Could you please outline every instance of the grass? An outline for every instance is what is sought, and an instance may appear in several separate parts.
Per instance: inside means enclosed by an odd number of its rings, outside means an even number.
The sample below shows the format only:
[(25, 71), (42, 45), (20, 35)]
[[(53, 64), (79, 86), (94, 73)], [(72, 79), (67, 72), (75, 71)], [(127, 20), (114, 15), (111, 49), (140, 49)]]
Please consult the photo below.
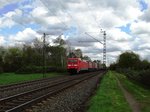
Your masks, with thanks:
[[(0, 74), (0, 85), (3, 85), (15, 83), (27, 81), (38, 79), (39, 79), (43, 78), (43, 74), (39, 73), (40, 74), (22, 74), (8, 73), (2, 73), (4, 74)], [(46, 77), (50, 77), (61, 76), (64, 74), (62, 73), (48, 73), (47, 72)]]
[(121, 74), (117, 74), (117, 75), (121, 81), (123, 85), (135, 98), (140, 104), (141, 108), (141, 112), (150, 112), (150, 90), (145, 88), (142, 88), (144, 87), (140, 85), (135, 82), (128, 80), (125, 76)]
[(131, 110), (128, 104), (125, 99), (123, 94), (118, 85), (115, 74), (114, 73), (114, 72), (109, 71), (104, 77), (101, 82), (99, 89), (98, 89), (96, 94), (90, 101), (90, 106), (88, 110), (88, 112), (131, 112)]

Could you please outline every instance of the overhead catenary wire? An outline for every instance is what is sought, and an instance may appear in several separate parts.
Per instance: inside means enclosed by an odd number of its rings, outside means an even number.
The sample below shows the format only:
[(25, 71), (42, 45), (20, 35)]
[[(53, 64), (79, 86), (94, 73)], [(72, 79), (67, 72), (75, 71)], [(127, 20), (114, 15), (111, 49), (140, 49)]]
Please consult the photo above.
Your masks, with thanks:
[[(48, 11), (55, 16), (56, 16), (57, 20), (59, 20), (63, 26), (64, 25), (67, 29), (68, 27), (69, 26), (65, 24), (53, 11), (48, 8), (50, 6), (47, 6), (48, 4), (41, 0), (39, 0), (45, 7), (45, 9), (46, 7)], [(49, 2), (47, 0), (44, 1)]]
[[(86, 1), (88, 0), (84, 0), (84, 1), (87, 5), (87, 6), (91, 13), (91, 15), (97, 24), (98, 25), (98, 29), (99, 27), (102, 32), (99, 33), (103, 33), (103, 64), (107, 65), (106, 64), (106, 31), (102, 31), (101, 27), (99, 25), (98, 20), (97, 22), (96, 18), (92, 12), (91, 8), (88, 2)], [(90, 35), (89, 34), (89, 36), (90, 36)]]
[(61, 0), (57, 0), (57, 3), (62, 7), (64, 11), (62, 12), (66, 13), (74, 22), (76, 22), (77, 25), (80, 29), (81, 27), (79, 23), (78, 23), (68, 11), (65, 11), (66, 10)]
[[(25, 17), (29, 15), (25, 14), (28, 12), (25, 12), (24, 7), (24, 5), (26, 5), (33, 3), (35, 0), (27, 0), (29, 1), (25, 4), (24, 4), (23, 0), (21, 3), (20, 1), (19, 8), (22, 12), (22, 16)], [(11, 18), (19, 25), (20, 25), (23, 30), (27, 28), (26, 23), (25, 25), (24, 21), (17, 21), (13, 19), (15, 18)], [(35, 39), (31, 40), (25, 40), (27, 41), (23, 40), (25, 41), (21, 40), (23, 41), (15, 39), (14, 40), (15, 42), (29, 44), (27, 43), (32, 43), (30, 42), (34, 40)], [(20, 18), (19, 17), (19, 19), (20, 19)]]
[(84, 33), (89, 36), (95, 40), (103, 45), (104, 43), (101, 42), (101, 41), (90, 35), (86, 32)]
[[(21, 9), (22, 13), (22, 17), (23, 15), (26, 19), (26, 15), (27, 16), (29, 15), (25, 14), (29, 12), (24, 10), (27, 9), (23, 6), (25, 5), (29, 5), (30, 3), (30, 5), (34, 2), (36, 1), (34, 0), (26, 0), (28, 1), (23, 1), (19, 2), (18, 7), (20, 11)], [(15, 21), (16, 23), (20, 25), (24, 28), (26, 28), (25, 24), (21, 22), (23, 21), (21, 18), (21, 21)], [(14, 19), (13, 17), (12, 19)]]
[[(52, 14), (57, 18), (57, 20), (60, 21), (63, 26), (65, 26), (67, 28), (69, 27), (56, 14), (48, 8), (49, 6), (47, 6), (47, 4), (45, 4), (43, 0), (39, 0), (39, 2), (41, 2), (41, 4)], [(21, 25), (23, 28), (26, 28), (26, 26), (22, 23), (21, 22), (16, 22)], [(35, 2), (36, 0), (32, 0), (32, 2)], [(29, 2), (30, 3), (31, 1)], [(23, 11), (23, 12), (25, 12)], [(23, 14), (25, 14), (23, 13)], [(21, 5), (22, 5), (22, 4)], [(37, 6), (36, 6), (37, 7)], [(35, 7), (34, 8), (35, 8)]]
[(97, 24), (98, 28), (101, 28), (97, 20), (96, 19), (96, 18), (92, 12), (92, 9), (89, 4), (87, 0), (84, 0), (85, 4), (86, 4), (88, 9), (89, 9), (91, 14), (90, 14), (93, 19)]

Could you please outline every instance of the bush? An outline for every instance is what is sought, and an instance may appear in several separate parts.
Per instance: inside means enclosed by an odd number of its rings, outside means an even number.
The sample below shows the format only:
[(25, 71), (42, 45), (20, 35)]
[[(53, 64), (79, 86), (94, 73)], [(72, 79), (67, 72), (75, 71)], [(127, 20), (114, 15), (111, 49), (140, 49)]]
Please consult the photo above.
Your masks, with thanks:
[(15, 72), (17, 74), (27, 74), (34, 73), (38, 73), (39, 70), (40, 72), (40, 68), (39, 68), (35, 66), (25, 66), (27, 67), (22, 67)]
[(148, 86), (149, 88), (150, 86), (150, 70), (145, 70), (139, 73), (140, 78), (139, 81), (143, 84)]
[(0, 74), (3, 73), (3, 70), (1, 66), (0, 69)]
[[(47, 69), (44, 71), (49, 72), (56, 72), (57, 70), (57, 68), (55, 67), (51, 67), (49, 66), (48, 68), (48, 65), (45, 69)], [(42, 69), (43, 71), (43, 68)]]
[(68, 71), (64, 68), (57, 68), (57, 71), (56, 72), (60, 73), (64, 72), (63, 73)]
[[(25, 66), (27, 67), (23, 67), (15, 72), (17, 74), (25, 74), (38, 73), (43, 73), (43, 67), (41, 66)], [(46, 68), (45, 66), (45, 71), (46, 73), (51, 72), (65, 72), (67, 71), (63, 68), (59, 68), (48, 66)]]
[(129, 69), (118, 69), (117, 72), (125, 74), (127, 77), (128, 78), (132, 80), (136, 80), (135, 81), (144, 85), (150, 87), (150, 70), (145, 70), (137, 71)]

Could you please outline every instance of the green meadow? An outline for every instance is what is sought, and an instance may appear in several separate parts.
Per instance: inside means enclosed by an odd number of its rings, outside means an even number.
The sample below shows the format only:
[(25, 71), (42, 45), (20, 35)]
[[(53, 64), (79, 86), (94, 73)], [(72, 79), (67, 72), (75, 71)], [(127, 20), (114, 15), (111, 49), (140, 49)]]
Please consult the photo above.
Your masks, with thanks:
[[(43, 78), (43, 74), (39, 73), (40, 74), (35, 73), (37, 74), (22, 74), (8, 73), (2, 73), (4, 74), (0, 74), (0, 85), (4, 85), (8, 84), (17, 83), (21, 82), (34, 80), (38, 79), (42, 79)], [(53, 77), (65, 75), (61, 73), (48, 73), (47, 72), (46, 77)]]

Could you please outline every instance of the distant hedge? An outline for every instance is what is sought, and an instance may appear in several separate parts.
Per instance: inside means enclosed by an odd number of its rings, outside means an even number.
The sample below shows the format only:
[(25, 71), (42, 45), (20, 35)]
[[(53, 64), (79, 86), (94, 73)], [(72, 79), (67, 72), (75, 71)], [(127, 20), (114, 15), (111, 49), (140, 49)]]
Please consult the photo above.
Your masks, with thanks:
[(0, 69), (0, 74), (3, 73), (3, 70), (1, 66)]
[[(43, 67), (41, 66), (25, 66), (27, 67), (23, 67), (16, 71), (15, 73), (18, 74), (25, 74), (38, 73), (43, 73)], [(45, 71), (46, 73), (51, 72), (66, 72), (66, 69), (62, 68), (52, 67), (47, 67), (49, 66), (45, 67)]]
[(124, 74), (130, 79), (134, 80), (148, 87), (150, 87), (150, 70), (145, 70), (137, 71), (129, 69), (118, 69), (117, 71)]

